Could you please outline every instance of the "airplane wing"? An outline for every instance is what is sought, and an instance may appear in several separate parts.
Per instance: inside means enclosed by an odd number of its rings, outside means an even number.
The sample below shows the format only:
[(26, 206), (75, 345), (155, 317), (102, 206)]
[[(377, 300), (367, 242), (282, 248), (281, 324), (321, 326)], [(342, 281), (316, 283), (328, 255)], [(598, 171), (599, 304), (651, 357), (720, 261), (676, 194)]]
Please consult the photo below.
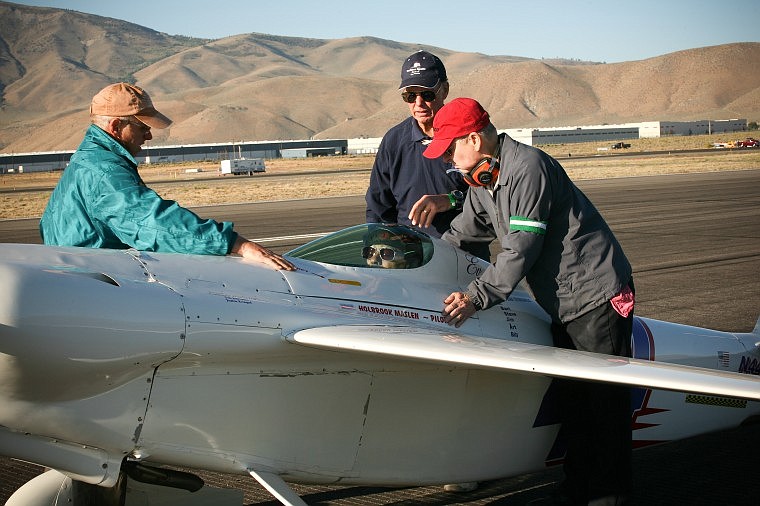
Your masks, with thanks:
[(760, 377), (661, 362), (655, 362), (497, 339), (408, 327), (354, 325), (312, 328), (294, 332), (287, 340), (302, 344), (341, 350), (358, 351), (482, 368), (509, 370), (515, 372), (594, 381), (755, 400), (760, 400)]

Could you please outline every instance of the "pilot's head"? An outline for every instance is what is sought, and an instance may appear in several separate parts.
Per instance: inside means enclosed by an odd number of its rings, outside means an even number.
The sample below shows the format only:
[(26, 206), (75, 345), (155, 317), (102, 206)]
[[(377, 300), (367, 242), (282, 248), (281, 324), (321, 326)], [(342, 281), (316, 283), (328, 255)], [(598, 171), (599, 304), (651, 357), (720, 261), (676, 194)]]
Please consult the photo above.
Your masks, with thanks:
[(362, 257), (365, 258), (368, 266), (396, 269), (416, 268), (422, 264), (423, 253), (421, 239), (413, 234), (407, 234), (393, 228), (380, 225), (370, 224), (364, 240), (364, 246), (362, 250)]

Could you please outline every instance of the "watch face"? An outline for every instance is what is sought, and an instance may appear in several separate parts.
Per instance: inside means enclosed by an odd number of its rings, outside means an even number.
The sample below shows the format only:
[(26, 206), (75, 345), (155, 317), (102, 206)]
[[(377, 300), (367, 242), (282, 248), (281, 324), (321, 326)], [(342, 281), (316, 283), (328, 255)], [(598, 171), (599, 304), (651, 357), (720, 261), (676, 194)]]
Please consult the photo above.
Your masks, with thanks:
[(459, 190), (453, 190), (451, 193), (453, 197), (457, 200), (464, 200), (464, 193)]

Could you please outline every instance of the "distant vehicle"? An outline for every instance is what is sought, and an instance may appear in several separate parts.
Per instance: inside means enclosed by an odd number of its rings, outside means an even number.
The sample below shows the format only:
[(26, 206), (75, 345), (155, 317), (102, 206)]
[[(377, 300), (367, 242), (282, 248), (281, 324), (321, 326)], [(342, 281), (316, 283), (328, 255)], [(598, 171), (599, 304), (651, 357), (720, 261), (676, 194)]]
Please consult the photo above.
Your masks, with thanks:
[(239, 175), (243, 174), (252, 175), (255, 173), (260, 173), (265, 172), (265, 166), (264, 159), (260, 158), (247, 159), (245, 158), (238, 158), (240, 159), (222, 160), (220, 166), (220, 173), (224, 175), (228, 174)]
[(617, 142), (610, 147), (613, 149), (626, 149), (631, 147), (631, 144), (622, 142)]
[(739, 141), (736, 142), (736, 146), (740, 148), (755, 148), (760, 147), (760, 143), (757, 139), (751, 138), (746, 138), (745, 140)]

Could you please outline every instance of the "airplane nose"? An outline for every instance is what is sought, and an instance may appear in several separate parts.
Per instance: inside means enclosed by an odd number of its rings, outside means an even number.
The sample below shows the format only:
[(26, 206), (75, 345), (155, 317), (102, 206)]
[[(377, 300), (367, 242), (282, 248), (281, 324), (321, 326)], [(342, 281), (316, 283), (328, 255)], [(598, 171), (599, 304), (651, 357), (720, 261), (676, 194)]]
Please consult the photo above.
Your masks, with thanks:
[(155, 284), (115, 278), (99, 272), (68, 268), (42, 267), (10, 262), (0, 266), (0, 284), (7, 290), (8, 300), (0, 310), (0, 406), (8, 398), (31, 401), (49, 400), (61, 401), (88, 397), (111, 390), (133, 379), (150, 373), (156, 365), (178, 355), (183, 345), (184, 318), (178, 296)]

